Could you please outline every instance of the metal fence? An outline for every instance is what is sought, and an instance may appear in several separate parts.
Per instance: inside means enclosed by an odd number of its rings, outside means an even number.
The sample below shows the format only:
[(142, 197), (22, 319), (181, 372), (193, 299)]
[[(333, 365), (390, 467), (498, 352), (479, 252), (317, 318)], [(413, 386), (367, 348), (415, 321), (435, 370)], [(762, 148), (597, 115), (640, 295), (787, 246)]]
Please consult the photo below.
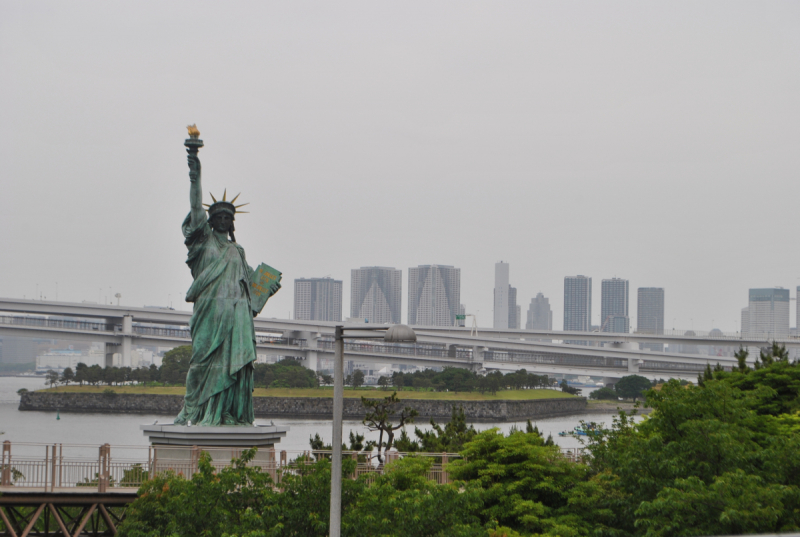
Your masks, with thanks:
[[(161, 446), (129, 446), (56, 444), (12, 443), (6, 440), (2, 446), (2, 460), (0, 464), (0, 489), (12, 486), (13, 490), (32, 489), (39, 491), (74, 490), (80, 487), (105, 493), (110, 489), (138, 488), (148, 479), (171, 471), (190, 479), (199, 469), (200, 454), (205, 451), (211, 455), (213, 467), (218, 471), (230, 465), (232, 460), (241, 456), (243, 452), (241, 448)], [(302, 475), (304, 468), (323, 458), (330, 458), (331, 451), (292, 451), (261, 448), (249, 465), (269, 474), (276, 484), (280, 484), (286, 475)], [(365, 475), (368, 482), (383, 473), (386, 463), (410, 455), (393, 451), (388, 452), (381, 463), (374, 452), (360, 452), (344, 451), (343, 456), (357, 461), (352, 479)], [(461, 456), (455, 453), (414, 453), (413, 456), (426, 457), (434, 459), (427, 478), (441, 484), (451, 482), (445, 465)]]

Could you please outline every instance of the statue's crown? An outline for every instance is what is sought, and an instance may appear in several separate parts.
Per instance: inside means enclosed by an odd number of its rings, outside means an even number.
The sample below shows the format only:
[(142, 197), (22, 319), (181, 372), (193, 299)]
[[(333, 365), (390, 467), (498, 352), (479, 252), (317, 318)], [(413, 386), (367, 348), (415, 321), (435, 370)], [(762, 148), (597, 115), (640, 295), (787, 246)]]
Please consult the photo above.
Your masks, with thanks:
[(207, 207), (207, 211), (210, 219), (215, 214), (219, 212), (226, 212), (233, 216), (238, 213), (247, 213), (247, 211), (238, 211), (238, 208), (249, 204), (249, 203), (234, 205), (234, 203), (241, 194), (237, 194), (230, 202), (226, 200), (227, 189), (225, 189), (222, 200), (219, 201), (210, 193), (212, 199), (214, 203), (210, 205), (202, 204)]

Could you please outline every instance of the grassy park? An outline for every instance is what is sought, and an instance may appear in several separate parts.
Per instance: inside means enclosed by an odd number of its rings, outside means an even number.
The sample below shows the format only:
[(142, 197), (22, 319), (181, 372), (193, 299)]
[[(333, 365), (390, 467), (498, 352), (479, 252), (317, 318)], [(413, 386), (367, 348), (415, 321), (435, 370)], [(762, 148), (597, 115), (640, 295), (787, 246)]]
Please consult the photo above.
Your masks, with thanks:
[[(402, 399), (445, 400), (472, 400), (476, 401), (493, 400), (527, 400), (557, 398), (568, 398), (573, 396), (564, 392), (550, 389), (503, 390), (494, 395), (488, 392), (483, 394), (475, 391), (467, 392), (440, 392), (429, 390), (406, 389), (398, 390), (398, 397)], [(320, 387), (316, 388), (255, 388), (254, 397), (332, 397), (333, 393), (332, 387)], [(186, 392), (184, 386), (169, 386), (118, 385), (110, 388), (117, 394), (149, 394), (182, 395)], [(96, 393), (101, 394), (108, 390), (109, 386), (89, 386), (70, 385), (51, 388), (43, 391), (54, 393)], [(344, 392), (344, 397), (355, 398), (363, 396), (372, 398), (385, 397), (391, 394), (393, 389), (360, 388), (356, 389), (346, 388)]]

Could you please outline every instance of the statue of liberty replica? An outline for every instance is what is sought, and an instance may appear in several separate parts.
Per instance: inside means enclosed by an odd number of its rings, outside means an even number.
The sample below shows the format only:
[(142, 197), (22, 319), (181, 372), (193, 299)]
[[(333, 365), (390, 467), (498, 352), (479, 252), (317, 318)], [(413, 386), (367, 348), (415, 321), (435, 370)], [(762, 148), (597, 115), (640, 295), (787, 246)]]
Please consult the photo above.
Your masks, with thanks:
[(247, 263), (244, 249), (236, 241), (234, 233), (235, 218), (241, 205), (234, 205), (238, 195), (228, 202), (226, 192), (218, 202), (212, 195), (213, 204), (202, 204), (201, 165), (197, 151), (204, 146), (196, 126), (188, 127), (190, 138), (186, 140), (190, 182), (190, 212), (183, 222), (182, 229), (188, 251), (187, 262), (194, 280), (186, 295), (186, 301), (194, 304), (190, 324), (192, 355), (186, 381), (186, 392), (183, 408), (175, 420), (175, 425), (216, 426), (252, 425), (254, 420), (252, 393), (254, 388), (253, 364), (256, 359), (256, 342), (253, 319), (261, 310), (269, 297), (280, 289), (280, 273), (263, 263), (255, 272)]

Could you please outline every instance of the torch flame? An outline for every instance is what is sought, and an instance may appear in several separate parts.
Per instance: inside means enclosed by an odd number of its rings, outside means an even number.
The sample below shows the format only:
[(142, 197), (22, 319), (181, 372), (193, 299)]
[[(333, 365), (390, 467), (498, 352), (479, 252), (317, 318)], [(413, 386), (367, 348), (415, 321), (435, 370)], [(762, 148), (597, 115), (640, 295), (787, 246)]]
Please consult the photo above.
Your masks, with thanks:
[(200, 132), (197, 128), (195, 123), (191, 125), (187, 126), (188, 133), (191, 138), (196, 139), (200, 136)]

